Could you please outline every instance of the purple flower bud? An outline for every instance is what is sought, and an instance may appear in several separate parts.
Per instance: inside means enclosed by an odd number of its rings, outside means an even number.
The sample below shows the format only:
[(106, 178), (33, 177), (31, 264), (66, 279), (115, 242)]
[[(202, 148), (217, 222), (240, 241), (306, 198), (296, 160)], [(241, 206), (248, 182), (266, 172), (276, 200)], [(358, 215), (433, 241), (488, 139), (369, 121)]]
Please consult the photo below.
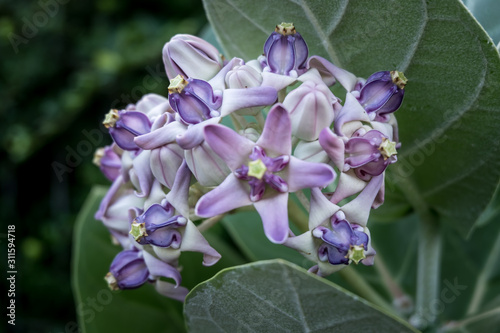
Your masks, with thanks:
[(213, 89), (209, 83), (205, 81), (196, 79), (186, 79), (181, 75), (177, 75), (171, 82), (168, 88), (169, 94), (169, 103), (173, 110), (177, 112), (184, 122), (188, 124), (196, 124), (212, 118), (220, 116), (220, 112), (218, 110), (222, 104), (222, 96), (214, 93)]
[(202, 186), (218, 186), (227, 176), (231, 172), (224, 161), (219, 157), (207, 143), (204, 140), (202, 143), (191, 149), (185, 151), (185, 159), (189, 168), (195, 177)]
[(380, 175), (385, 170), (388, 165), (397, 161), (396, 143), (390, 140), (380, 132), (376, 130), (369, 130), (367, 133), (363, 128), (352, 135), (354, 136), (345, 143), (345, 151), (346, 155), (345, 162), (348, 167), (355, 168), (356, 175), (363, 180), (368, 180), (372, 176)]
[(264, 53), (267, 64), (264, 70), (283, 75), (291, 75), (296, 77), (306, 70), (306, 62), (308, 55), (308, 48), (306, 43), (298, 32), (297, 33), (292, 23), (282, 23), (277, 25), (275, 30), (268, 38), (264, 46)]
[(144, 113), (136, 111), (129, 111), (112, 109), (106, 116), (103, 122), (104, 126), (109, 129), (109, 132), (116, 144), (121, 148), (125, 150), (137, 150), (141, 149), (134, 143), (134, 137), (150, 132), (151, 128), (151, 123), (148, 118)]
[(186, 225), (187, 219), (179, 215), (174, 215), (174, 208), (170, 205), (163, 206), (159, 204), (154, 204), (142, 214), (134, 219), (133, 224), (132, 222), (130, 233), (139, 244), (144, 245), (149, 244), (161, 247), (171, 247), (177, 250), (180, 246), (182, 238), (181, 233), (176, 229)]
[(385, 122), (389, 120), (389, 114), (397, 110), (401, 105), (404, 95), (404, 88), (407, 82), (407, 80), (403, 73), (398, 71), (383, 71), (374, 73), (370, 76), (361, 88), (360, 92), (359, 101), (372, 119), (379, 121)]
[(150, 165), (152, 173), (159, 182), (170, 189), (172, 188), (175, 178), (177, 172), (184, 159), (184, 150), (175, 143), (171, 143), (152, 150), (150, 158)]
[(115, 257), (111, 264), (109, 273), (107, 274), (105, 278), (111, 290), (126, 289), (132, 289), (137, 288), (149, 280), (149, 271), (142, 256), (142, 252), (135, 250), (124, 250)]
[(363, 231), (363, 227), (358, 227), (345, 220), (345, 215), (339, 210), (331, 219), (331, 229), (321, 226), (316, 227), (312, 232), (313, 236), (322, 240), (324, 243), (319, 246), (318, 251), (318, 258), (322, 261), (327, 261), (333, 265), (343, 264), (347, 265), (353, 260), (356, 264), (367, 257), (364, 252), (368, 250), (369, 236)]
[(121, 156), (122, 150), (115, 144), (97, 149), (94, 155), (93, 163), (98, 166), (105, 177), (111, 181), (113, 181), (120, 175), (121, 171), (122, 164), (121, 160)]
[(222, 57), (217, 49), (209, 43), (198, 37), (186, 34), (177, 34), (163, 47), (163, 60), (168, 78), (171, 80), (179, 74), (187, 78), (193, 78), (205, 80), (212, 79), (223, 66)]
[(327, 86), (323, 83), (318, 84), (311, 81), (307, 81), (289, 93), (284, 100), (283, 105), (290, 113), (292, 124), (292, 133), (301, 140), (312, 141), (317, 140), (322, 129), (330, 126), (334, 119), (334, 111), (333, 104), (336, 103), (336, 99)]
[[(263, 80), (261, 75), (259, 71), (253, 67), (248, 65), (243, 65), (239, 66), (236, 66), (226, 74), (225, 80), (226, 86), (230, 89), (246, 89), (256, 87), (260, 87)], [(255, 115), (262, 110), (262, 106), (258, 106), (254, 107), (246, 108), (235, 111), (238, 115)]]

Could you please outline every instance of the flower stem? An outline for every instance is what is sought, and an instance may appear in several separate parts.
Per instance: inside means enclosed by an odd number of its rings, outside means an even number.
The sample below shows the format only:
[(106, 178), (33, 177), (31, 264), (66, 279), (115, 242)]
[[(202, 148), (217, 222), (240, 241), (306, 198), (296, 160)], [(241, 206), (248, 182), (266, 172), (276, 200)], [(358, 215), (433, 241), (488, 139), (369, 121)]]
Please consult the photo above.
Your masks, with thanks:
[(255, 115), (256, 120), (259, 125), (261, 129), (263, 129), (265, 124), (265, 119), (262, 113), (262, 112), (263, 111), (259, 112)]
[(281, 89), (278, 93), (278, 102), (281, 103), (283, 102), (286, 96), (286, 88)]
[(498, 262), (500, 254), (500, 232), (499, 232), (496, 239), (494, 244), (488, 256), (483, 269), (477, 278), (472, 297), (467, 310), (467, 315), (472, 315), (476, 313), (479, 309), (482, 303), (486, 290), (488, 286), (488, 281), (491, 277), (493, 272), (498, 266)]
[(435, 311), (432, 311), (432, 303), (439, 299), (440, 275), (440, 271), (442, 244), (442, 239), (439, 225), (437, 217), (430, 210), (427, 204), (421, 196), (415, 184), (407, 177), (398, 177), (396, 180), (399, 187), (413, 206), (419, 218), (418, 250), (417, 273), (417, 283), (415, 312), (410, 319), (411, 324), (421, 330), (431, 325), (435, 322), (437, 315)]
[(201, 232), (203, 232), (207, 230), (213, 226), (225, 216), (227, 214), (220, 214), (213, 217), (209, 218), (204, 221), (199, 225), (198, 226), (198, 230)]
[(385, 309), (392, 313), (394, 311), (390, 304), (387, 302), (355, 271), (353, 267), (349, 266), (339, 271), (339, 273), (354, 289), (357, 293), (367, 300)]
[(464, 329), (467, 325), (486, 319), (490, 317), (495, 317), (497, 318), (500, 313), (500, 307), (497, 307), (490, 310), (462, 320), (456, 322), (452, 322), (442, 327), (440, 331), (445, 332), (450, 330), (457, 331), (458, 328), (461, 331), (467, 332), (468, 330)]
[(403, 290), (397, 282), (391, 275), (381, 255), (377, 253), (376, 262), (374, 266), (379, 274), (386, 289), (391, 296), (393, 300), (393, 304), (396, 310), (402, 315), (407, 315), (413, 310), (413, 305), (411, 300)]
[(288, 203), (288, 207), (289, 217), (293, 224), (298, 227), (298, 228), (301, 232), (305, 232), (309, 231), (308, 221), (308, 217), (307, 215), (302, 208), (297, 205), (295, 201), (289, 200)]

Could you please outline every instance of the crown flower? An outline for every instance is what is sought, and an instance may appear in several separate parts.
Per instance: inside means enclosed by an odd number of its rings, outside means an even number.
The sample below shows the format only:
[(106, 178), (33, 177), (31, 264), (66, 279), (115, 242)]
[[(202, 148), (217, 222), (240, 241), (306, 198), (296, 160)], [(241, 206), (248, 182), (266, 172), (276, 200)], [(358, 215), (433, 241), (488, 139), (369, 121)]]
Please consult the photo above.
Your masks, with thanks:
[[(308, 45), (292, 23), (280, 23), (263, 43), (263, 55), (248, 61), (236, 57), (226, 60), (215, 47), (195, 36), (177, 34), (163, 47), (163, 60), (170, 83), (164, 95), (146, 94), (135, 104), (112, 110), (105, 116), (104, 123), (114, 143), (96, 151), (94, 162), (112, 183), (94, 217), (105, 225), (122, 250), (114, 259), (105, 278), (111, 289), (133, 289), (150, 282), (161, 295), (182, 301), (189, 291), (181, 285), (182, 260), (184, 252), (197, 252), (203, 255), (202, 266), (213, 266), (221, 257), (202, 233), (229, 214), (254, 210), (259, 213), (254, 228), (261, 228), (269, 241), (296, 250), (312, 263), (309, 271), (320, 276), (327, 276), (353, 264), (374, 265), (376, 253), (368, 225), (371, 210), (383, 204), (385, 171), (396, 161), (400, 143), (395, 113), (402, 103), (407, 80), (401, 72), (388, 70), (375, 73), (365, 80), (316, 55), (310, 56)], [(344, 88), (345, 94), (333, 93), (331, 87), (338, 84)], [(297, 215), (295, 208), (308, 213), (307, 219)]]

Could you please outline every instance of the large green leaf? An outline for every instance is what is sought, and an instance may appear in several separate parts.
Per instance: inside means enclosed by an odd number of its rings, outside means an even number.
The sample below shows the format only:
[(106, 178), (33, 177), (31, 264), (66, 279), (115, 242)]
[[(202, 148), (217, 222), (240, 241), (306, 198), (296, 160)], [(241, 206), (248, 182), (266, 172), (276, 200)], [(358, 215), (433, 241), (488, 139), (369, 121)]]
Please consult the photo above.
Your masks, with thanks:
[[(160, 296), (151, 285), (145, 285), (135, 290), (111, 292), (103, 279), (114, 257), (120, 250), (119, 246), (112, 245), (109, 232), (100, 222), (94, 219), (94, 215), (98, 208), (99, 204), (107, 189), (103, 187), (95, 187), (91, 192), (82, 209), (76, 223), (74, 238), (72, 280), (80, 329), (84, 332), (185, 332), (182, 310), (183, 303)], [(224, 232), (223, 228), (216, 226), (205, 235), (213, 247), (224, 256), (216, 265), (209, 267), (202, 267), (202, 255), (197, 253), (182, 253), (180, 263), (183, 268), (183, 286), (190, 288), (211, 277), (222, 268), (241, 264), (245, 262), (224, 239), (228, 237)]]
[(200, 332), (343, 332), (415, 332), (408, 324), (374, 307), (343, 289), (302, 269), (295, 265), (282, 260), (273, 260), (254, 263), (224, 270), (208, 281), (201, 284), (192, 290), (186, 299), (184, 311), (188, 330), (193, 333)]
[(389, 194), (399, 188), (404, 192), (414, 188), (412, 195), (420, 198), (446, 222), (450, 223), (463, 235), (467, 235), (492, 196), (500, 175), (500, 147), (497, 130), (500, 119), (500, 57), (490, 38), (459, 0), (420, 1), (328, 0), (276, 1), (212, 0), (204, 2), (208, 17), (227, 57), (255, 58), (262, 53), (264, 42), (277, 23), (293, 22), (308, 44), (311, 54), (321, 55), (359, 76), (366, 77), (376, 71), (397, 69), (404, 72), (409, 80), (402, 108), (396, 114), (399, 123), (401, 147), (398, 164), (391, 165), (388, 172), (388, 206), (391, 198)]
[(500, 22), (499, 18), (500, 10), (500, 2), (496, 0), (463, 0), (464, 3), (474, 16), (489, 34), (495, 43), (500, 43)]

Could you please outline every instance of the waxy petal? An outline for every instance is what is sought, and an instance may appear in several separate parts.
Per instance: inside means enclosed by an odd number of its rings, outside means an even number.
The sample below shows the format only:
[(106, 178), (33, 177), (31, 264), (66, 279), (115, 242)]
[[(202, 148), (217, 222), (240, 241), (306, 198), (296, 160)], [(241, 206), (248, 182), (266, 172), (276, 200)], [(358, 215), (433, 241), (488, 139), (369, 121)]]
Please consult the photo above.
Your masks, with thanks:
[(263, 131), (260, 138), (255, 144), (263, 148), (264, 148), (268, 156), (275, 157), (271, 154), (280, 155), (291, 155), (291, 121), (287, 110), (283, 106), (282, 104), (278, 103), (272, 107), (267, 116)]
[(280, 194), (254, 202), (254, 206), (259, 213), (261, 217), (263, 224), (265, 234), (270, 241), (274, 243), (281, 244), (285, 242), (288, 236), (289, 231), (288, 216), (288, 209), (287, 205), (288, 201), (288, 193), (280, 193)]
[(134, 142), (141, 148), (146, 150), (150, 150), (164, 145), (170, 143), (175, 142), (178, 135), (183, 134), (187, 130), (187, 126), (179, 122), (175, 121), (167, 124), (160, 128), (149, 133), (135, 137)]
[(249, 189), (247, 189), (245, 182), (239, 180), (234, 174), (230, 174), (220, 185), (200, 198), (195, 207), (195, 214), (201, 217), (210, 217), (224, 213), (236, 208), (237, 208), (253, 204), (249, 196)]
[(354, 90), (359, 81), (357, 77), (351, 73), (345, 70), (334, 65), (327, 60), (319, 56), (311, 56), (308, 60), (307, 64), (307, 68), (314, 68), (318, 70), (323, 78), (324, 82), (329, 86), (333, 85), (337, 81), (349, 92)]
[(191, 252), (198, 252), (203, 254), (203, 266), (209, 266), (214, 265), (222, 257), (216, 250), (212, 248), (194, 224), (194, 223), (188, 220), (183, 236), (183, 240), (180, 248), (182, 252), (186, 251)]
[(225, 126), (219, 125), (210, 125), (205, 127), (204, 134), (206, 142), (218, 156), (220, 156), (232, 171), (233, 171), (241, 167), (247, 160), (250, 153), (255, 145), (255, 143), (248, 139), (242, 136)]
[(322, 224), (333, 215), (340, 209), (337, 205), (329, 201), (319, 188), (316, 187), (311, 189), (311, 195), (309, 217), (309, 229), (312, 230)]
[(181, 286), (177, 286), (173, 284), (160, 280), (156, 280), (155, 285), (155, 289), (156, 289), (158, 293), (169, 298), (180, 301), (180, 302), (184, 302), (185, 298), (189, 292), (190, 291), (186, 288)]
[(336, 175), (332, 167), (326, 164), (320, 163), (315, 163), (303, 161), (291, 156), (288, 168), (288, 176), (286, 180), (288, 183), (289, 191), (294, 192), (301, 189), (316, 187), (324, 188), (335, 180)]
[(319, 136), (319, 143), (333, 163), (341, 172), (344, 167), (344, 158), (345, 154), (344, 149), (344, 141), (330, 130), (330, 128), (324, 128), (321, 132)]
[(345, 214), (348, 221), (358, 224), (366, 228), (366, 226), (371, 209), (371, 207), (377, 194), (379, 191), (384, 179), (383, 174), (378, 176), (374, 176), (359, 195), (354, 199), (348, 203), (341, 207), (341, 209)]
[(152, 255), (145, 251), (142, 251), (144, 260), (151, 275), (155, 278), (160, 277), (172, 278), (178, 287), (181, 282), (181, 276), (178, 270), (172, 266), (158, 259)]
[(220, 111), (222, 117), (223, 117), (235, 111), (242, 109), (253, 107), (264, 107), (273, 104), (277, 99), (277, 91), (271, 87), (261, 86), (263, 87), (252, 87), (241, 89), (227, 89), (223, 91), (223, 102)]
[(166, 195), (166, 199), (178, 212), (184, 216), (189, 216), (189, 208), (188, 203), (189, 189), (191, 178), (191, 173), (188, 167), (186, 162), (184, 161), (179, 168), (176, 175), (174, 183), (170, 192)]
[(353, 121), (359, 121), (370, 122), (370, 118), (357, 99), (351, 94), (347, 92), (346, 97), (346, 101), (343, 106), (336, 118), (334, 122), (334, 130), (336, 134), (340, 136), (345, 136), (342, 130), (343, 124)]

